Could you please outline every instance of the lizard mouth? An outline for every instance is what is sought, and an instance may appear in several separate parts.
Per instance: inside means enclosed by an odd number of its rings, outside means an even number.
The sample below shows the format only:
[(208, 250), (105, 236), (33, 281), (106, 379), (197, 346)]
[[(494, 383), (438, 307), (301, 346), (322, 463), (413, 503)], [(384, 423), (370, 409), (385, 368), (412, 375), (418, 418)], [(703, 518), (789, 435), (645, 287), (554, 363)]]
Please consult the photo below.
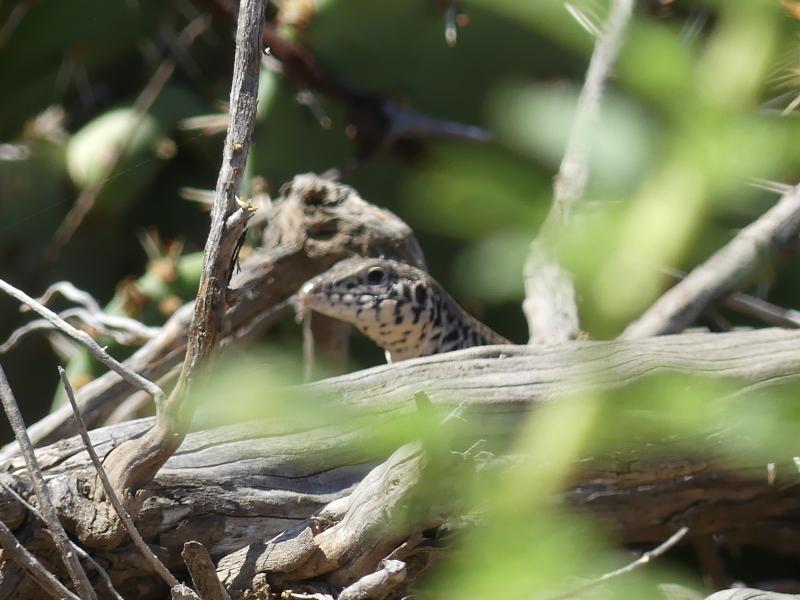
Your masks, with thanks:
[(304, 284), (297, 293), (295, 305), (296, 320), (299, 322), (305, 319), (309, 312), (316, 308), (314, 300), (319, 296), (321, 291), (318, 283), (312, 279)]

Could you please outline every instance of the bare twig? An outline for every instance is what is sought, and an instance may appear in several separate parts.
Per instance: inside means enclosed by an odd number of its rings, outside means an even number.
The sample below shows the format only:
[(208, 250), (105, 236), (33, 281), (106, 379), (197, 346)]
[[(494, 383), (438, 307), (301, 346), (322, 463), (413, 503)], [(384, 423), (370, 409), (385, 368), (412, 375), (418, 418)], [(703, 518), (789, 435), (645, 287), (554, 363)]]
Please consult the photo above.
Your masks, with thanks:
[(40, 584), (44, 591), (57, 600), (82, 600), (71, 592), (30, 553), (15, 537), (9, 528), (0, 519), (0, 541), (4, 554), (4, 558), (9, 558), (26, 571)]
[(664, 542), (652, 550), (645, 552), (636, 560), (620, 568), (593, 579), (571, 589), (567, 592), (551, 597), (550, 600), (558, 600), (575, 597), (579, 593), (602, 584), (616, 577), (627, 574), (642, 566), (646, 565), (666, 552), (682, 540), (689, 531), (689, 527), (683, 527)]
[(129, 369), (112, 357), (93, 339), (85, 332), (78, 330), (52, 311), (20, 290), (0, 279), (0, 290), (28, 306), (45, 319), (51, 323), (60, 331), (86, 348), (92, 356), (118, 374), (130, 384), (149, 393), (159, 405), (163, 396), (162, 390), (153, 383)]
[(240, 203), (236, 193), (243, 174), (255, 124), (259, 72), (261, 53), (261, 29), (264, 17), (264, 3), (259, 0), (243, 0), (239, 6), (236, 45), (230, 101), (231, 120), (224, 144), (222, 162), (217, 182), (211, 216), (211, 226), (204, 252), (203, 265), (190, 328), (187, 349), (178, 383), (164, 403), (156, 405), (157, 417), (156, 425), (138, 440), (116, 447), (106, 459), (109, 476), (116, 490), (125, 494), (150, 480), (183, 440), (186, 422), (190, 419), (194, 407), (187, 404), (184, 400), (198, 366), (216, 354), (222, 334), (223, 317), (228, 307), (227, 290), (237, 258), (238, 249), (253, 207), (247, 203)]
[(614, 0), (602, 34), (597, 39), (577, 106), (564, 155), (554, 183), (554, 197), (551, 209), (536, 239), (532, 242), (524, 273), (526, 296), (522, 307), (529, 325), (530, 343), (545, 343), (562, 342), (573, 338), (579, 333), (579, 319), (574, 287), (570, 274), (562, 268), (553, 254), (553, 243), (562, 229), (568, 225), (574, 205), (583, 197), (589, 178), (589, 133), (599, 117), (601, 100), (605, 83), (620, 51), (624, 34), (632, 12), (634, 0)]
[[(61, 281), (50, 285), (44, 293), (36, 300), (46, 306), (55, 295), (59, 294), (68, 300), (82, 306), (84, 310), (70, 309), (59, 314), (65, 319), (71, 316), (79, 317), (89, 325), (109, 335), (116, 335), (114, 331), (107, 331), (106, 328), (116, 328), (134, 338), (139, 338), (143, 340), (151, 339), (158, 332), (159, 328), (147, 326), (134, 319), (122, 316), (107, 314), (94, 297), (87, 292), (78, 288), (68, 281)], [(23, 312), (31, 309), (24, 305), (19, 309)]]
[(783, 195), (779, 202), (753, 223), (739, 232), (731, 241), (664, 294), (636, 321), (628, 326), (620, 337), (624, 340), (679, 332), (692, 323), (703, 310), (748, 281), (775, 252), (793, 246), (800, 231), (800, 186)]
[[(70, 543), (74, 551), (84, 560), (90, 563), (98, 575), (103, 581), (109, 594), (117, 600), (124, 600), (121, 595), (117, 592), (110, 577), (104, 568), (87, 552), (82, 547), (70, 540)], [(31, 504), (26, 500), (11, 487), (0, 481), (0, 486), (17, 501), (39, 520), (46, 525), (46, 521), (38, 509)]]
[(51, 500), (48, 488), (38, 464), (19, 408), (6, 378), (4, 370), (0, 366), (0, 400), (21, 450), (38, 500), (55, 544), (62, 558), (76, 589), (82, 598), (94, 600), (96, 596), (90, 582), (70, 544), (69, 540)]
[[(103, 312), (97, 313), (92, 313), (83, 308), (71, 308), (58, 313), (63, 320), (76, 319), (98, 334), (108, 336), (118, 343), (124, 345), (140, 345), (156, 336), (161, 329), (146, 326), (136, 320), (107, 314)], [(4, 353), (10, 350), (27, 335), (35, 331), (57, 329), (52, 323), (46, 320), (38, 319), (25, 324), (12, 332), (7, 341), (0, 345), (0, 353)]]
[(190, 541), (185, 543), (181, 554), (192, 578), (195, 587), (203, 600), (230, 600), (230, 597), (217, 576), (214, 564), (206, 548), (202, 543), (195, 541)]
[[(48, 304), (52, 298), (58, 294), (62, 295), (66, 299), (83, 306), (89, 311), (95, 313), (102, 312), (102, 308), (95, 298), (85, 291), (78, 288), (68, 281), (61, 281), (50, 285), (41, 296), (35, 299), (44, 305)], [(21, 313), (30, 310), (28, 306), (24, 306), (20, 308)]]
[(171, 588), (180, 584), (177, 580), (152, 551), (143, 539), (137, 529), (132, 519), (121, 503), (92, 444), (86, 427), (74, 396), (74, 392), (63, 368), (59, 367), (59, 373), (68, 399), (74, 414), (78, 431), (108, 498), (113, 507), (130, 535), (131, 539), (151, 566)]

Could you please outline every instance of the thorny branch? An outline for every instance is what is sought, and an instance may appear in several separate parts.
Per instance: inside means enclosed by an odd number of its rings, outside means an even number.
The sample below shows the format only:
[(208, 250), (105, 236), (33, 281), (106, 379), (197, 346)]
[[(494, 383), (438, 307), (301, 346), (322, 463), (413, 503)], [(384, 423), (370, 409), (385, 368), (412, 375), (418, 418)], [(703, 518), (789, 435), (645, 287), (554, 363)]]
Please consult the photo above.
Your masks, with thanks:
[(604, 30), (597, 40), (579, 99), (564, 155), (554, 183), (554, 196), (551, 209), (537, 237), (531, 244), (530, 252), (524, 268), (525, 296), (523, 308), (528, 324), (531, 343), (547, 343), (562, 342), (576, 337), (579, 331), (579, 319), (574, 287), (570, 274), (563, 269), (553, 254), (553, 245), (562, 229), (568, 225), (574, 205), (583, 197), (589, 178), (589, 132), (599, 116), (604, 86), (619, 53), (626, 28), (631, 16), (634, 0), (614, 0)]

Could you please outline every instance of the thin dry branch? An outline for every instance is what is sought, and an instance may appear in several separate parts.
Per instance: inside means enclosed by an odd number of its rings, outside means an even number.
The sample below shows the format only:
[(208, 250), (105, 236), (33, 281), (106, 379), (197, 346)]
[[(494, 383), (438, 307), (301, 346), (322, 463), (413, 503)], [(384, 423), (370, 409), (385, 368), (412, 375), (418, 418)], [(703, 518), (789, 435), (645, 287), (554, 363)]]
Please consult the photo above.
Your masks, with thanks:
[(632, 13), (634, 0), (613, 0), (603, 33), (597, 39), (579, 99), (564, 155), (554, 183), (554, 197), (551, 209), (537, 237), (532, 243), (524, 269), (525, 297), (523, 308), (529, 327), (530, 343), (550, 343), (567, 341), (576, 337), (579, 331), (579, 318), (572, 277), (559, 263), (553, 253), (553, 244), (559, 234), (569, 223), (574, 206), (584, 195), (589, 178), (589, 133), (599, 117), (604, 86), (619, 53), (626, 28)]
[(227, 290), (237, 258), (238, 248), (252, 210), (248, 205), (240, 206), (236, 193), (243, 174), (255, 124), (259, 72), (261, 53), (260, 38), (264, 15), (264, 4), (259, 0), (244, 0), (240, 3), (230, 102), (231, 121), (223, 148), (223, 155), (211, 215), (211, 226), (204, 252), (203, 266), (189, 331), (188, 345), (178, 383), (162, 406), (157, 403), (157, 424), (141, 438), (116, 448), (107, 459), (108, 474), (116, 491), (128, 499), (133, 490), (150, 481), (183, 440), (187, 421), (191, 418), (193, 407), (187, 405), (184, 401), (198, 365), (212, 357), (216, 352), (223, 333), (223, 317), (228, 307)]
[(57, 329), (86, 348), (92, 356), (115, 372), (132, 385), (149, 393), (154, 399), (157, 405), (161, 403), (164, 393), (158, 386), (133, 371), (112, 357), (93, 339), (85, 332), (79, 330), (68, 323), (58, 315), (25, 293), (0, 278), (0, 290), (29, 307), (49, 322)]
[[(800, 311), (784, 308), (750, 295), (739, 292), (734, 292), (721, 300), (721, 304), (727, 308), (761, 321), (769, 325), (786, 328), (795, 329), (800, 328)], [(676, 269), (664, 269), (665, 273), (679, 281), (685, 278), (686, 274)]]
[(551, 600), (561, 600), (575, 597), (580, 593), (603, 584), (608, 581), (619, 576), (627, 574), (649, 563), (654, 559), (662, 555), (681, 541), (689, 531), (689, 527), (682, 527), (665, 541), (654, 549), (644, 553), (636, 560), (616, 570), (606, 573), (599, 577), (591, 580), (573, 588), (568, 591), (551, 598)]
[(0, 543), (4, 554), (3, 558), (9, 558), (26, 571), (39, 583), (44, 591), (57, 600), (81, 600), (81, 598), (72, 593), (29, 552), (14, 536), (10, 529), (0, 519)]
[(793, 246), (800, 231), (800, 187), (795, 187), (784, 195), (776, 205), (734, 237), (731, 241), (664, 294), (636, 321), (628, 326), (622, 334), (620, 339), (632, 339), (679, 332), (688, 326), (709, 306), (748, 282), (774, 253)]
[(53, 504), (47, 486), (35, 455), (20, 411), (4, 372), (0, 365), (0, 400), (18, 443), (22, 451), (35, 492), (54, 542), (61, 556), (76, 589), (82, 598), (94, 600), (96, 596), (90, 582), (79, 561), (76, 554), (72, 551), (71, 544), (63, 527)]
[[(96, 335), (104, 335), (123, 345), (133, 345), (142, 344), (156, 336), (161, 329), (154, 327), (149, 327), (133, 319), (106, 314), (105, 312), (94, 313), (84, 308), (75, 307), (63, 311), (57, 314), (64, 320), (71, 319), (81, 322)], [(27, 323), (16, 329), (0, 347), (0, 353), (8, 352), (27, 335), (35, 331), (57, 329), (52, 323), (43, 319), (39, 319)]]
[(143, 539), (130, 516), (123, 506), (113, 487), (97, 454), (92, 444), (85, 424), (79, 410), (72, 387), (63, 368), (59, 366), (59, 373), (68, 399), (73, 411), (78, 431), (104, 489), (107, 497), (128, 532), (133, 542), (156, 573), (172, 588), (179, 585), (178, 581), (152, 551)]
[[(87, 552), (77, 544), (70, 540), (71, 546), (80, 558), (90, 563), (104, 583), (107, 591), (116, 600), (124, 600), (115, 588), (111, 579), (106, 570)], [(42, 523), (46, 525), (46, 521), (40, 511), (21, 496), (11, 487), (0, 481), (0, 487), (8, 494), (23, 506)]]

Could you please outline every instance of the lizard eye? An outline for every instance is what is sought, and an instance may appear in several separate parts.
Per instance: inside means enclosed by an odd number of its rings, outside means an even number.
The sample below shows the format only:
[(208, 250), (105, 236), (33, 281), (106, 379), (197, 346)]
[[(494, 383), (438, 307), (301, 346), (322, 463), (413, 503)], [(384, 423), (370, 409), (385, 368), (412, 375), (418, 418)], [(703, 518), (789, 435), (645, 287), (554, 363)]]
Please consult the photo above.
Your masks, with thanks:
[(384, 270), (380, 267), (371, 267), (367, 273), (366, 280), (368, 284), (373, 285), (378, 285), (384, 280), (385, 274)]

